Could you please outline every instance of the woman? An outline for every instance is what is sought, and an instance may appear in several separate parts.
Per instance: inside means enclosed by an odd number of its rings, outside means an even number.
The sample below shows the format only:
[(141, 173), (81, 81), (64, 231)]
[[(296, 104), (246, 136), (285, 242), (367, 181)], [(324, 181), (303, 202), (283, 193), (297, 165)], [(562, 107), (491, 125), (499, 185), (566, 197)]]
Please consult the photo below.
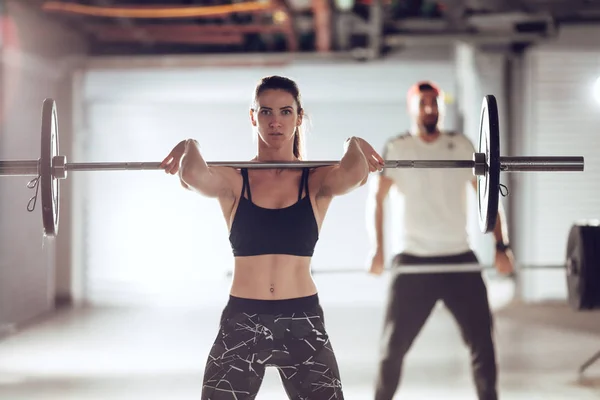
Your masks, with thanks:
[[(266, 366), (277, 367), (289, 399), (343, 399), (338, 366), (325, 327), (316, 287), (310, 273), (310, 262), (327, 209), (333, 197), (347, 193), (365, 183), (370, 172), (381, 171), (384, 161), (365, 140), (353, 137), (346, 141), (344, 154), (339, 164), (320, 168), (252, 169), (208, 166), (200, 153), (198, 143), (189, 139), (178, 144), (161, 164), (167, 173), (178, 174), (182, 185), (203, 195), (218, 199), (230, 231), (229, 238), (235, 259), (234, 273), (229, 300), (222, 314), (219, 331), (208, 358), (203, 382), (202, 399), (254, 399), (262, 382)], [(258, 134), (258, 152), (253, 162), (289, 162), (301, 160), (301, 135), (299, 130), (304, 116), (297, 84), (285, 77), (271, 76), (262, 79), (256, 87), (253, 106), (250, 111), (250, 119)]]

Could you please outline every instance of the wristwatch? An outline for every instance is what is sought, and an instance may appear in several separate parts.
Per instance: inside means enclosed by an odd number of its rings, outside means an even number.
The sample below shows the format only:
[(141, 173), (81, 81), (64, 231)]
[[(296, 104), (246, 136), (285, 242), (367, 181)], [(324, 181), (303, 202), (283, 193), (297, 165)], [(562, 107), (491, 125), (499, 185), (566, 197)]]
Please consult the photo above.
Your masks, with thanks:
[(496, 245), (496, 250), (499, 251), (505, 251), (508, 249), (510, 249), (510, 244), (501, 242), (497, 242)]

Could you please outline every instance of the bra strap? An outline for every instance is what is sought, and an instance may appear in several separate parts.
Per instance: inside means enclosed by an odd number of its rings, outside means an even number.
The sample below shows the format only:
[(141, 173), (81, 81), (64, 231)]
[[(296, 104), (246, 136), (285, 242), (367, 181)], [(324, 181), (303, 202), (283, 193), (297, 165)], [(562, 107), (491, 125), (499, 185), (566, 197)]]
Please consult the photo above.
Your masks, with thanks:
[(248, 201), (252, 201), (250, 189), (248, 173), (248, 169), (246, 168), (242, 168), (241, 171), (242, 176), (243, 180), (242, 193), (242, 197), (247, 194)]
[(305, 192), (308, 197), (309, 194), (308, 185), (309, 169), (307, 168), (303, 168), (299, 191), (299, 195), (298, 199), (299, 201), (302, 197), (303, 192)]

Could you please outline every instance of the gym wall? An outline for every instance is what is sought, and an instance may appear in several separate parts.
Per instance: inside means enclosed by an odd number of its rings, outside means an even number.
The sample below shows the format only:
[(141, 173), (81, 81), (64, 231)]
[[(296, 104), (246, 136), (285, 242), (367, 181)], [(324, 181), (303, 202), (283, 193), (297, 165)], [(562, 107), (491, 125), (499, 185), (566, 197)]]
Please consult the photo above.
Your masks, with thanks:
[[(81, 61), (86, 49), (82, 40), (69, 30), (51, 22), (19, 1), (5, 1), (2, 15), (3, 33), (1, 44), (2, 63), (0, 67), (2, 94), (0, 109), (0, 158), (5, 159), (38, 159), (40, 154), (40, 123), (42, 102), (45, 97), (54, 97), (61, 106), (60, 134), (62, 151), (69, 153), (72, 135), (70, 106), (71, 98), (71, 70)], [(68, 286), (68, 277), (63, 276), (70, 266), (70, 261), (63, 256), (69, 253), (69, 212), (61, 216), (61, 237), (56, 241), (42, 240), (41, 211), (41, 201), (38, 196), (35, 212), (27, 212), (28, 199), (35, 194), (35, 190), (26, 188), (29, 177), (4, 177), (0, 182), (0, 336), (14, 326), (38, 316), (54, 307), (55, 285), (58, 281)], [(61, 206), (66, 210), (70, 205), (69, 185), (62, 185)]]
[[(600, 104), (594, 99), (593, 85), (600, 76), (600, 28), (596, 26), (563, 26), (557, 40), (529, 48), (522, 58), (514, 60), (512, 95), (515, 99), (515, 131), (512, 138), (516, 152), (529, 155), (581, 155), (585, 157), (585, 171), (577, 173), (549, 173), (513, 174), (511, 178), (513, 213), (512, 217), (515, 251), (520, 263), (534, 265), (559, 265), (565, 262), (568, 230), (576, 220), (600, 219), (600, 161), (597, 150), (600, 140)], [(540, 270), (524, 273), (522, 281), (522, 294), (525, 300), (565, 299), (567, 291), (564, 270)]]

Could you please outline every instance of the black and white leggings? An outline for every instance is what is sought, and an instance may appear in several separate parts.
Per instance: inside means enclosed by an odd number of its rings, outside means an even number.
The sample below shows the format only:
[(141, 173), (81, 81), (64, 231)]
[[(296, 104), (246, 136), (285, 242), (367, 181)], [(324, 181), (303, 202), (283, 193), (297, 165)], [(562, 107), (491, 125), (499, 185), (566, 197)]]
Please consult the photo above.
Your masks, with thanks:
[(300, 400), (343, 400), (342, 390), (337, 362), (324, 324), (323, 311), (319, 304), (318, 294), (306, 297), (282, 300), (263, 300), (245, 299), (231, 296), (222, 314), (218, 333), (207, 360), (203, 381), (202, 400), (248, 400), (255, 399), (261, 385), (266, 367), (277, 367), (282, 382), (289, 399)]

